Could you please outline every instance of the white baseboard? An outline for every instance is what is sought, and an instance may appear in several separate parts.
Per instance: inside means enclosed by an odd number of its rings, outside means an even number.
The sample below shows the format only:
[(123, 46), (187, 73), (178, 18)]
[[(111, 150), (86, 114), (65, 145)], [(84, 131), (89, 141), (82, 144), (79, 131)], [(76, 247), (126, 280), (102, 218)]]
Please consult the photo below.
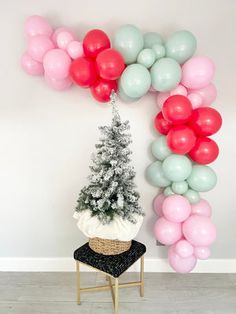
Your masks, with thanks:
[[(30, 258), (0, 258), (0, 271), (31, 272), (68, 272), (75, 271), (75, 261), (71, 258)], [(236, 259), (210, 259), (205, 261), (198, 261), (197, 265), (193, 271), (193, 273), (236, 273)], [(147, 257), (145, 260), (145, 272), (173, 272), (166, 259), (152, 258)], [(139, 265), (137, 261), (128, 271), (133, 272), (139, 271)], [(84, 266), (80, 268), (83, 271), (90, 271), (92, 269)]]

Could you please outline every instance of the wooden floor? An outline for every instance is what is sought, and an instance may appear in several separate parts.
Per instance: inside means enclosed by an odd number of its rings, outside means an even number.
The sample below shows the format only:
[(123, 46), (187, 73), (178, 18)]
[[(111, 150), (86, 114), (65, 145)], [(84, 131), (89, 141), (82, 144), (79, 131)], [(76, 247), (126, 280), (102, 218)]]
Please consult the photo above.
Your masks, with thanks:
[[(208, 314), (212, 313), (217, 314), (236, 314), (236, 274), (191, 274), (183, 275), (171, 273), (145, 273), (145, 297), (140, 299), (138, 288), (128, 288), (120, 290), (120, 314)], [(0, 314), (92, 314), (113, 314), (113, 307), (109, 291), (82, 294), (82, 305), (76, 305), (75, 277), (75, 273), (0, 273)], [(82, 273), (81, 278), (82, 286), (85, 286), (105, 283), (105, 279), (102, 274), (94, 273)], [(137, 273), (127, 273), (121, 277), (122, 281), (126, 281), (136, 280)]]

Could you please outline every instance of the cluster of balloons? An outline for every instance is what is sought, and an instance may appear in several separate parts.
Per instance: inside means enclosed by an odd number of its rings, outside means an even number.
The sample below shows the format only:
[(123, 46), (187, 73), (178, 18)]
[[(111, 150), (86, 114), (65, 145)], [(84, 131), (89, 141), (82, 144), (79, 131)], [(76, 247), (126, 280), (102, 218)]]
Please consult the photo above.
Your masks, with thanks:
[(197, 262), (197, 259), (206, 260), (210, 255), (210, 250), (209, 246), (213, 243), (216, 237), (216, 229), (210, 218), (212, 211), (210, 205), (206, 200), (202, 199), (196, 204), (192, 204), (184, 197), (180, 195), (172, 195), (167, 197), (163, 194), (159, 194), (154, 200), (153, 207), (159, 218), (154, 227), (154, 233), (157, 240), (167, 246), (168, 246), (168, 259), (171, 266), (178, 272), (183, 273), (190, 272), (195, 266)]

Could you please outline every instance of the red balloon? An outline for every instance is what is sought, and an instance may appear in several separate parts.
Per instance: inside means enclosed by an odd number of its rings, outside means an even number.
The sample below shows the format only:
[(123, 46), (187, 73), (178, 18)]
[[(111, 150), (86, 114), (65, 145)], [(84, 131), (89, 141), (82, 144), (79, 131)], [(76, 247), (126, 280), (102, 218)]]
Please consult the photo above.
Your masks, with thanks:
[(208, 164), (214, 161), (217, 157), (219, 153), (219, 149), (218, 146), (215, 141), (209, 138), (205, 137), (201, 138), (198, 138), (196, 141), (195, 145), (191, 151), (189, 153), (190, 158), (194, 161), (200, 164)]
[(92, 58), (96, 58), (99, 53), (104, 50), (110, 48), (110, 41), (107, 35), (104, 31), (97, 29), (93, 29), (86, 34), (83, 41), (83, 48), (85, 56)]
[(167, 143), (169, 147), (174, 153), (181, 154), (185, 154), (189, 152), (194, 146), (196, 141), (196, 137), (192, 129), (185, 125), (181, 125), (179, 126), (174, 126), (169, 132), (167, 136)]
[(165, 120), (163, 116), (162, 112), (159, 112), (156, 116), (154, 122), (155, 127), (158, 132), (164, 135), (167, 135), (170, 130), (172, 126), (172, 124)]
[(220, 128), (222, 124), (222, 118), (219, 112), (216, 110), (212, 108), (208, 107), (202, 107), (194, 110), (192, 116), (191, 121), (190, 119), (189, 125), (194, 131), (198, 136), (209, 136), (217, 132)]
[(182, 95), (175, 95), (168, 97), (166, 101), (164, 103), (162, 109), (163, 115), (166, 120), (174, 124), (183, 124), (189, 121), (192, 115), (192, 105), (188, 98)]
[(90, 59), (86, 57), (80, 57), (73, 61), (72, 61), (70, 69), (70, 75), (73, 81), (78, 85), (85, 88), (90, 87), (95, 83), (98, 77), (98, 74), (96, 68), (95, 62), (94, 62)]
[(115, 81), (111, 81), (105, 80), (101, 78), (95, 84), (95, 85), (91, 87), (91, 92), (95, 99), (99, 101), (100, 102), (106, 102), (110, 101), (110, 97), (112, 90), (117, 91), (117, 82)]
[(103, 50), (97, 57), (96, 62), (98, 70), (99, 73), (102, 78), (109, 80), (114, 80), (118, 79), (121, 75), (125, 67), (125, 65), (123, 57), (119, 52), (114, 49), (110, 48), (110, 49)]

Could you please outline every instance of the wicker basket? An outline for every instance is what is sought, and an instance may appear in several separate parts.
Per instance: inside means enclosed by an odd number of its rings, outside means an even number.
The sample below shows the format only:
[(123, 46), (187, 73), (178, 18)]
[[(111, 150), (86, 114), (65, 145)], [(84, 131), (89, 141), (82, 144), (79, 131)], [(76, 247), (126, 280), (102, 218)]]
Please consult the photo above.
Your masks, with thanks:
[(94, 237), (96, 238), (90, 238), (89, 241), (89, 247), (94, 251), (97, 253), (105, 255), (116, 255), (124, 252), (130, 249), (131, 245), (131, 241), (127, 241), (111, 240)]

